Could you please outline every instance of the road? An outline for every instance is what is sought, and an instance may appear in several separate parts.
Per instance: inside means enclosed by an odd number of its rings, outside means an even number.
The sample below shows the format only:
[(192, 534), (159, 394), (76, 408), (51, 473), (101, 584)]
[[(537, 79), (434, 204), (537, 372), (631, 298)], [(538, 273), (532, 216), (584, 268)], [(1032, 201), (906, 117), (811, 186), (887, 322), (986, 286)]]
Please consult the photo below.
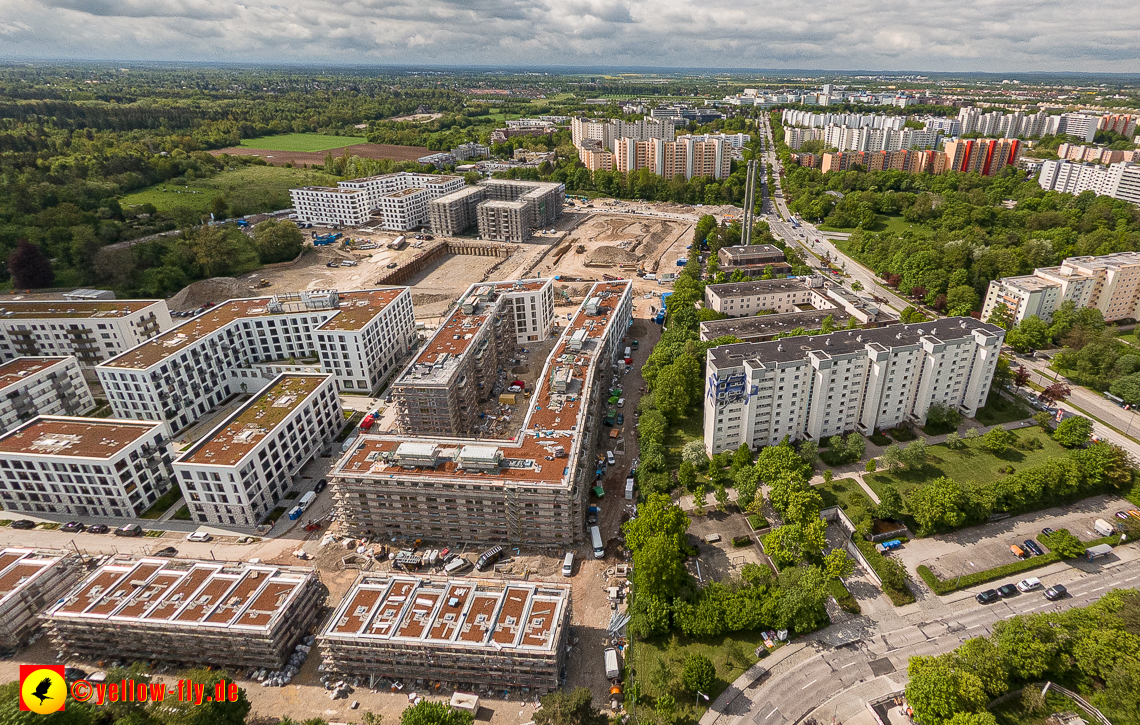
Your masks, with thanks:
[[(835, 648), (814, 641), (776, 666), (768, 677), (755, 667), (734, 684), (744, 690), (730, 688), (729, 697), (737, 696), (718, 711), (710, 709), (701, 720), (701, 725), (792, 725), (816, 708), (841, 693), (873, 678), (888, 674), (898, 681), (905, 681), (907, 662), (911, 656), (941, 654), (954, 649), (967, 639), (990, 634), (995, 622), (1019, 615), (1087, 606), (1113, 588), (1136, 588), (1140, 575), (1140, 560), (1129, 559), (1101, 572), (1069, 570), (1058, 581), (1065, 583), (1071, 596), (1058, 602), (1048, 602), (1040, 592), (1024, 594), (986, 606), (980, 605), (971, 597), (954, 602), (945, 614), (899, 628), (880, 628), (853, 645)], [(762, 678), (757, 687), (750, 686), (757, 678)]]
[(762, 185), (763, 197), (761, 211), (766, 217), (772, 232), (775, 236), (804, 250), (809, 263), (818, 262), (817, 257), (829, 253), (831, 259), (841, 266), (848, 278), (844, 281), (848, 286), (857, 280), (869, 294), (886, 299), (889, 305), (901, 311), (910, 304), (889, 288), (881, 285), (875, 274), (852, 258), (844, 254), (813, 225), (803, 220), (798, 229), (785, 220), (790, 220), (792, 216), (784, 201), (780, 175), (781, 163), (776, 153), (769, 118), (763, 114), (760, 122), (765, 136), (763, 160), (773, 166), (774, 191), (767, 188), (766, 174), (760, 174), (766, 182)]

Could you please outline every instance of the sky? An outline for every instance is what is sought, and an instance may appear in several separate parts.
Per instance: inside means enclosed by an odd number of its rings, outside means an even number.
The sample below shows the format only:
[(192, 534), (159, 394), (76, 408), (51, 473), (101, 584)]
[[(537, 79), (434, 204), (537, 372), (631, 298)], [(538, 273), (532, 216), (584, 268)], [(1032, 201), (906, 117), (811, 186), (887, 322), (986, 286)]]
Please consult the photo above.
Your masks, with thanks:
[(1135, 0), (772, 0), (764, 3), (721, 0), (291, 0), (287, 3), (261, 0), (0, 0), (0, 57), (85, 60), (310, 63), (358, 65), (631, 66), (663, 68), (817, 69), (1014, 72), (1019, 71), (1140, 72), (1140, 15)]

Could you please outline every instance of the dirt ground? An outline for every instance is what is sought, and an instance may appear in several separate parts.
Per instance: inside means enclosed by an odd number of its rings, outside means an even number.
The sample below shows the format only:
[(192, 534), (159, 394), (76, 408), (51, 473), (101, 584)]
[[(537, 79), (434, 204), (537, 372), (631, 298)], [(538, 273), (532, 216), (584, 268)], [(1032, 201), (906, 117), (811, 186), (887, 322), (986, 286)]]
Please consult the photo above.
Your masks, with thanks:
[[(362, 143), (332, 150), (333, 155), (338, 157), (346, 153), (352, 156), (374, 159), (389, 159), (397, 161), (412, 161), (432, 153), (429, 149), (421, 147), (366, 143)], [(272, 164), (292, 163), (296, 166), (309, 165), (324, 165), (326, 152), (301, 152), (270, 150), (242, 147), (229, 147), (222, 149), (209, 151), (211, 155), (218, 156), (224, 154), (236, 156), (261, 156)]]
[[(611, 214), (594, 214), (587, 217), (579, 213), (572, 213), (579, 220), (562, 244), (550, 254), (540, 267), (542, 275), (566, 275), (588, 279), (600, 279), (603, 273), (627, 277), (630, 272), (619, 270), (618, 264), (637, 265), (649, 272), (655, 272), (665, 259), (669, 265), (673, 260), (669, 256), (677, 246), (682, 250), (691, 240), (691, 223), (680, 220)], [(576, 252), (579, 245), (584, 246), (584, 253)], [(600, 266), (587, 266), (587, 261)]]

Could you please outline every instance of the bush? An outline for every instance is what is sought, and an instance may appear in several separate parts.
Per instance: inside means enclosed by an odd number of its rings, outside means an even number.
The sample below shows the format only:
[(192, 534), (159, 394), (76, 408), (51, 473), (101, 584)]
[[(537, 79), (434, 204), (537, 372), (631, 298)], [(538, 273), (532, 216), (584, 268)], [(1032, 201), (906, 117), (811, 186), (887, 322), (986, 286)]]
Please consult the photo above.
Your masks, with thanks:
[(750, 546), (753, 542), (751, 536), (745, 535), (733, 537), (732, 541), (732, 545), (737, 548)]
[(915, 569), (923, 580), (936, 594), (943, 595), (956, 591), (1035, 569), (1060, 561), (1061, 557), (1053, 552), (1049, 552), (1044, 555), (1033, 557), (1008, 564), (945, 581), (939, 580), (928, 567), (921, 565)]
[(856, 540), (856, 546), (883, 583), (883, 589), (896, 607), (914, 603), (916, 599), (906, 584), (906, 573), (904, 568), (897, 562), (882, 555), (870, 541)]
[(891, 443), (891, 439), (879, 431), (877, 431), (869, 437), (869, 440), (877, 446), (886, 446)]
[(831, 579), (828, 584), (830, 593), (837, 603), (843, 610), (856, 615), (861, 614), (861, 609), (857, 601), (850, 593), (841, 581), (837, 579)]
[(716, 668), (710, 660), (702, 655), (693, 653), (686, 658), (682, 673), (682, 681), (685, 688), (688, 692), (694, 695), (698, 692), (709, 692), (716, 679)]
[(767, 528), (770, 526), (769, 522), (763, 517), (757, 514), (753, 514), (748, 517), (748, 522), (754, 530), (759, 530)]
[(890, 437), (899, 442), (908, 442), (917, 439), (917, 435), (909, 426), (901, 425), (889, 430)]

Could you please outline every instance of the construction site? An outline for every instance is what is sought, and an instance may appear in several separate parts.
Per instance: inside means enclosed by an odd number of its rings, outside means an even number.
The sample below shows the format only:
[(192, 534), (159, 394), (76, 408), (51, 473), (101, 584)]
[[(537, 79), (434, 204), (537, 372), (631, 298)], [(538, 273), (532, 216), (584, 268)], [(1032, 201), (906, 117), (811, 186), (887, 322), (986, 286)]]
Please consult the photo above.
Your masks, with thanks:
[(318, 636), (325, 670), (338, 675), (368, 677), (373, 688), (378, 678), (398, 680), (437, 680), (450, 690), (500, 689), (505, 686), (542, 691), (556, 690), (563, 673), (570, 609), (570, 586), (542, 582), (453, 579), (362, 574)]
[(128, 559), (110, 558), (64, 595), (42, 615), (59, 650), (70, 657), (90, 661), (121, 659), (128, 661), (159, 661), (198, 668), (204, 663), (241, 670), (252, 668), (284, 669), (300, 639), (314, 626), (326, 593), (314, 570), (270, 565), (157, 558)]
[(7, 548), (0, 552), (0, 653), (24, 645), (41, 625), (37, 615), (43, 608), (60, 597), (84, 571), (80, 557), (73, 553), (51, 553), (19, 548)]
[(585, 279), (595, 279), (605, 274), (621, 277), (633, 277), (638, 271), (655, 274), (658, 270), (673, 271), (677, 259), (687, 257), (686, 246), (691, 243), (692, 223), (675, 219), (613, 214), (593, 214), (582, 219), (556, 248), (545, 259), (541, 268), (544, 275), (570, 276)]

